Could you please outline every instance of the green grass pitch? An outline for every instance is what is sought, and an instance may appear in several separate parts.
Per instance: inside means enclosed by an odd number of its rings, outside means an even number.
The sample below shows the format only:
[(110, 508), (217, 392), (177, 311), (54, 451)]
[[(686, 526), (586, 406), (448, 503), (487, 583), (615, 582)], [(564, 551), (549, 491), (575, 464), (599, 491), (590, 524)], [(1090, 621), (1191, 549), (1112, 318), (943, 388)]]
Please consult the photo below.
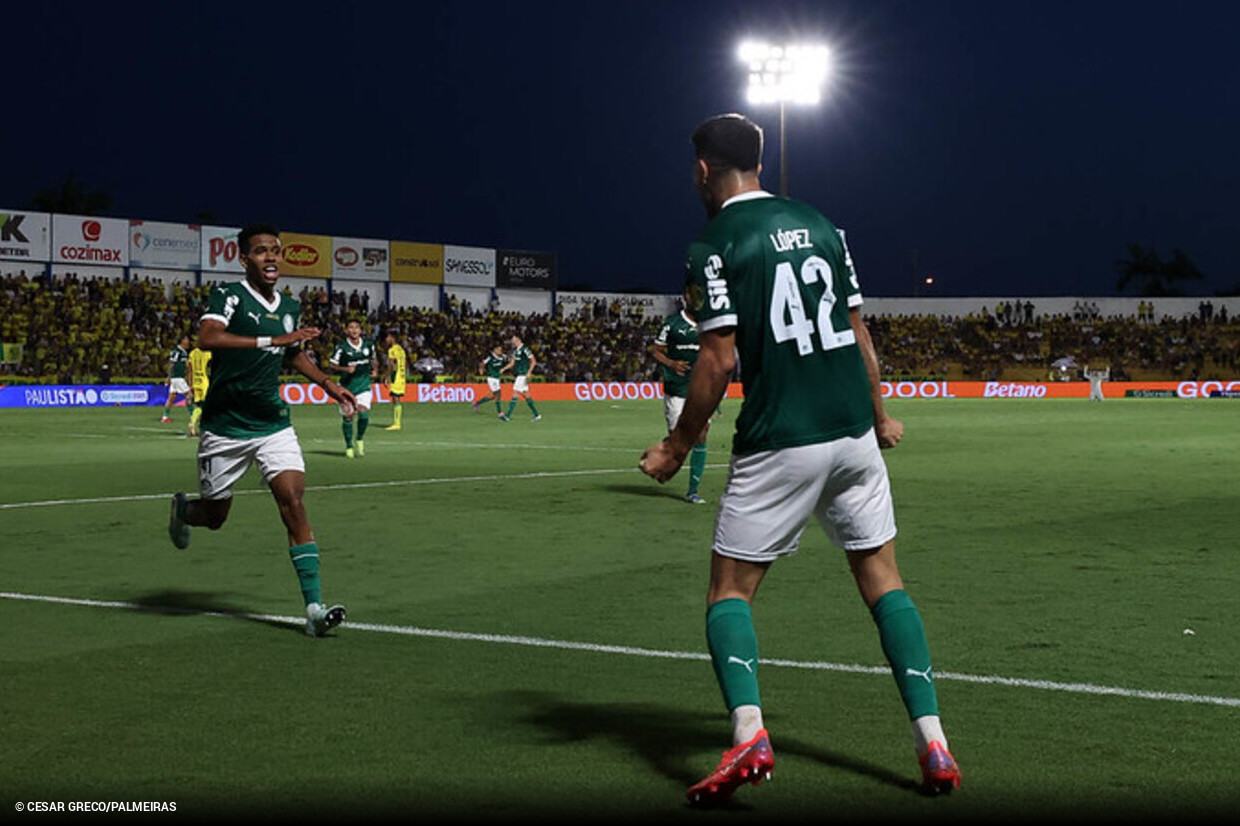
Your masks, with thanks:
[[(389, 432), (390, 408), (376, 409), (363, 458), (346, 460), (337, 415), (329, 408), (294, 408), (307, 463), (307, 506), (323, 555), (324, 598), (348, 605), (349, 620), (328, 639), (310, 640), (300, 630), (301, 601), (275, 506), (251, 470), (221, 531), (195, 530), (189, 550), (175, 551), (165, 533), (170, 493), (196, 489), (194, 441), (182, 436), (186, 412), (160, 426), (158, 409), (0, 411), (0, 715), (0, 807), (33, 801), (176, 801), (178, 816), (341, 817), (449, 820), (694, 820), (682, 792), (715, 766), (730, 731), (705, 651), (703, 616), (710, 536), (738, 402), (727, 402), (711, 433), (703, 508), (681, 502), (687, 471), (661, 487), (635, 469), (642, 448), (662, 435), (659, 402), (546, 403), (536, 424), (522, 405), (509, 424), (464, 405), (406, 405), (403, 431)], [(843, 558), (811, 523), (797, 555), (774, 565), (755, 602), (764, 704), (778, 763), (771, 783), (737, 791), (726, 822), (1166, 816), (1205, 819), (1240, 804), (1235, 756), (1240, 725), (1235, 404), (1222, 400), (960, 400), (888, 402), (907, 427), (904, 443), (887, 454), (896, 502), (901, 570), (927, 625), (946, 730), (964, 775), (962, 790), (941, 799), (920, 796), (908, 722)]]

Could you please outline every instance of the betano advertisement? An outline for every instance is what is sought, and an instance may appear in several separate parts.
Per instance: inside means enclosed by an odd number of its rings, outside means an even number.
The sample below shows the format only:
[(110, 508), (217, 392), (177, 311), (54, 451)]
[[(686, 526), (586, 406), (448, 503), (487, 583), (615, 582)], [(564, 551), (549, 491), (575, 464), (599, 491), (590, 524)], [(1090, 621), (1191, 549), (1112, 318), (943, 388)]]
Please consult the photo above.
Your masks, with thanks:
[[(163, 405), (167, 397), (167, 385), (28, 385), (0, 386), (0, 407), (94, 407), (128, 405)], [(1028, 383), (1022, 382), (884, 382), (882, 386), (884, 399), (1088, 399), (1090, 386), (1085, 382)], [(530, 390), (536, 401), (620, 402), (663, 399), (662, 384), (657, 382), (582, 382), (574, 383), (533, 383)], [(1109, 399), (1160, 397), (1197, 400), (1240, 397), (1240, 379), (1212, 381), (1103, 382), (1103, 393)], [(403, 403), (470, 403), (489, 394), (487, 385), (480, 383), (407, 383)], [(306, 383), (289, 383), (281, 386), (281, 397), (291, 405), (332, 403), (320, 386)], [(391, 403), (387, 385), (375, 385), (375, 403)], [(726, 396), (732, 399), (743, 398), (741, 384), (731, 383)], [(503, 391), (505, 399), (510, 396), (510, 386)]]

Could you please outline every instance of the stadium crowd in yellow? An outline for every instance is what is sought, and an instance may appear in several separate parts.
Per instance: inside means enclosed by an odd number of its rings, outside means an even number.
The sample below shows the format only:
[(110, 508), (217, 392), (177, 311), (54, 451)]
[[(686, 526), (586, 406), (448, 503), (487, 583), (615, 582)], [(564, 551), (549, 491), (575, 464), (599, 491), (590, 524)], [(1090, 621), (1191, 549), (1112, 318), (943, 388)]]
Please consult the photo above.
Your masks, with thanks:
[[(1235, 317), (1161, 317), (984, 313), (964, 316), (867, 316), (886, 379), (1045, 380), (1054, 360), (1070, 355), (1083, 365), (1109, 366), (1113, 379), (1232, 379), (1240, 365), (1240, 321)], [(479, 357), (516, 334), (538, 353), (538, 381), (658, 381), (658, 367), (647, 351), (663, 319), (607, 312), (587, 316), (527, 315), (456, 305), (446, 309), (370, 307), (363, 301), (319, 290), (302, 292), (303, 322), (326, 331), (309, 346), (317, 363), (325, 365), (349, 318), (362, 320), (369, 336), (391, 331), (406, 352), (411, 381), (420, 379), (419, 361), (430, 358), (444, 365), (439, 373), (464, 380), (475, 376)], [(211, 287), (166, 286), (154, 280), (81, 279), (71, 275), (49, 283), (15, 275), (0, 279), (0, 341), (24, 345), (20, 364), (0, 366), (0, 373), (68, 383), (88, 383), (105, 377), (162, 381), (168, 353), (182, 334), (191, 334)]]

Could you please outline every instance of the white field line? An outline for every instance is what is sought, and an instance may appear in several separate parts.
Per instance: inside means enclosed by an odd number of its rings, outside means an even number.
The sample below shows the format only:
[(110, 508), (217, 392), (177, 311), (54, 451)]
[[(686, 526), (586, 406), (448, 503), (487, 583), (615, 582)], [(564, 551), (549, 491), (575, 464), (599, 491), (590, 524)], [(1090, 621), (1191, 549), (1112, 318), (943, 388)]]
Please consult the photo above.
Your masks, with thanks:
[[(632, 474), (640, 473), (635, 462), (632, 467), (559, 471), (540, 471), (523, 473), (450, 477), (441, 477), (311, 486), (306, 486), (306, 492), (332, 491), (441, 484), (484, 482), (528, 479), (555, 478), (627, 473)], [(6, 503), (0, 503), (0, 511), (55, 506), (130, 502), (168, 499), (172, 492), (160, 493), (122, 496), (48, 500)], [(267, 488), (234, 490), (234, 495), (268, 494)], [(727, 468), (724, 464), (707, 465), (708, 469)]]
[[(345, 621), (341, 629), (408, 636), (544, 648), (660, 659), (709, 661), (706, 653), (677, 651), (521, 636), (455, 631), (407, 626), (352, 622)], [(1175, 692), (1160, 692), (1084, 683), (1071, 683), (987, 675), (974, 675), (951, 672), (937, 672), (935, 680), (1054, 691), (1077, 694), (1112, 696), (1125, 698), (1240, 708), (1240, 697), (1217, 696)], [(126, 610), (159, 610), (216, 617), (243, 618), (298, 626), (305, 622), (304, 617), (245, 613), (201, 612), (190, 609), (163, 609), (126, 602), (0, 592), (0, 599)], [(762, 666), (861, 674), (890, 675), (889, 667), (762, 658), (758, 661)]]

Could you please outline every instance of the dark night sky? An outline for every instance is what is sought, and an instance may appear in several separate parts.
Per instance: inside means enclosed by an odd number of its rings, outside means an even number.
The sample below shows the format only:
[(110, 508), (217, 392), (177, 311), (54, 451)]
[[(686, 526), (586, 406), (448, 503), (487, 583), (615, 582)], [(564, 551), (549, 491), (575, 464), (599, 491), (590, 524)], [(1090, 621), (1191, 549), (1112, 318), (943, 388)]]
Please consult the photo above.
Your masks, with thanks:
[(860, 0), (832, 3), (630, 0), (618, 3), (415, 2), (388, 4), (17, 4), (4, 12), (5, 116), (0, 135), (0, 207), (27, 208), (31, 196), (74, 174), (90, 189), (108, 193), (114, 216), (190, 223), (205, 211), (223, 226), (272, 219), (288, 231), (557, 251), (561, 283), (679, 292), (683, 249), (705, 219), (690, 185), (690, 132), (706, 116), (742, 110), (767, 128), (766, 188), (778, 190), (778, 111), (747, 106), (736, 48), (743, 36), (819, 35), (836, 49), (837, 77), (818, 109), (788, 111), (790, 190), (846, 229), (866, 293), (886, 297), (912, 292), (914, 252), (939, 295), (1114, 295), (1115, 264), (1131, 241), (1153, 246), (1166, 258), (1178, 246), (1207, 274), (1196, 295), (1240, 285), (1240, 114), (1235, 37), (1240, 5), (1226, 2), (1028, 2), (1024, 0)]

